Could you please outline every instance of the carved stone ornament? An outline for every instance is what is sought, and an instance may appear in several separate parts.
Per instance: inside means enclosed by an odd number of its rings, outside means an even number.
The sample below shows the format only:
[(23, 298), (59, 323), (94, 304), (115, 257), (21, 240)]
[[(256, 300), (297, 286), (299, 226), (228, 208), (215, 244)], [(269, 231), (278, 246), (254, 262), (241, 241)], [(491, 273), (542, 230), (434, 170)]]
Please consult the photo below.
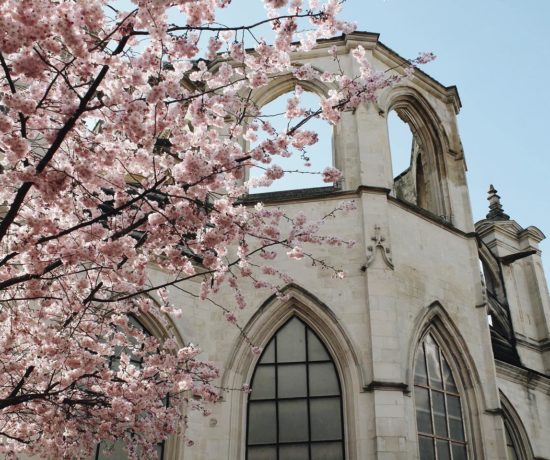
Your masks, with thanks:
[(375, 260), (378, 252), (382, 252), (382, 258), (386, 265), (392, 270), (395, 268), (392, 261), (391, 250), (387, 242), (385, 237), (381, 235), (381, 229), (379, 225), (375, 225), (374, 230), (374, 236), (371, 237), (371, 241), (373, 241), (373, 245), (369, 245), (367, 248), (367, 255), (366, 268), (370, 267)]

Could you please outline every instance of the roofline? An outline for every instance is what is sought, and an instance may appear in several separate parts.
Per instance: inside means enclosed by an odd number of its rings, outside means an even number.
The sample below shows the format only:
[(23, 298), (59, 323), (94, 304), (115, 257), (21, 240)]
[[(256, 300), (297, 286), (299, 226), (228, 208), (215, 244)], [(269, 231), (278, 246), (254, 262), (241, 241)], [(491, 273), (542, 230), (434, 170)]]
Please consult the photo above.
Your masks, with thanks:
[[(345, 34), (325, 39), (318, 39), (315, 49), (325, 48), (335, 43), (342, 42), (347, 48), (351, 48), (355, 45), (362, 44), (367, 49), (379, 52), (381, 56), (391, 60), (398, 66), (406, 66), (410, 61), (401, 56), (388, 46), (379, 41), (380, 33), (364, 31), (356, 31), (349, 34)], [(456, 115), (458, 114), (462, 105), (459, 93), (456, 85), (446, 86), (416, 66), (413, 75), (447, 97), (447, 99), (454, 107)], [(224, 59), (217, 58), (208, 63), (210, 67), (214, 67)], [(255, 52), (254, 48), (248, 48), (244, 51), (251, 53)], [(299, 45), (299, 42), (293, 42), (292, 45)]]
[[(379, 40), (380, 34), (366, 31), (356, 31), (350, 34), (343, 34), (339, 36), (318, 40), (319, 45), (334, 43), (342, 41), (348, 46), (353, 42), (361, 42), (370, 44), (364, 48), (379, 51), (400, 65), (406, 65), (409, 61)], [(456, 113), (458, 113), (462, 105), (457, 86), (455, 85), (446, 86), (416, 66), (414, 75), (434, 86), (440, 91), (446, 94), (454, 104)]]

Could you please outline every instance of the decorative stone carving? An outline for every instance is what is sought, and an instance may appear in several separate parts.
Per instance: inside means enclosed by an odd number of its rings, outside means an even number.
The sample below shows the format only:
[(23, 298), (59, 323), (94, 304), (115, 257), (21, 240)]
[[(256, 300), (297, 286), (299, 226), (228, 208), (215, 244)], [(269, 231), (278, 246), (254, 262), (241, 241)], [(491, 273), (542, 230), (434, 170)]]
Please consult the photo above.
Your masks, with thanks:
[(494, 220), (508, 220), (511, 218), (504, 211), (502, 205), (500, 201), (500, 197), (497, 192), (497, 191), (491, 183), (488, 193), (489, 208), (489, 212), (486, 216), (487, 219)]
[(387, 244), (386, 239), (381, 233), (381, 229), (379, 225), (374, 225), (374, 235), (370, 238), (375, 244), (367, 246), (367, 255), (366, 268), (370, 267), (376, 258), (378, 252), (382, 252), (382, 258), (386, 265), (393, 271), (394, 267), (392, 260), (391, 250), (388, 243)]

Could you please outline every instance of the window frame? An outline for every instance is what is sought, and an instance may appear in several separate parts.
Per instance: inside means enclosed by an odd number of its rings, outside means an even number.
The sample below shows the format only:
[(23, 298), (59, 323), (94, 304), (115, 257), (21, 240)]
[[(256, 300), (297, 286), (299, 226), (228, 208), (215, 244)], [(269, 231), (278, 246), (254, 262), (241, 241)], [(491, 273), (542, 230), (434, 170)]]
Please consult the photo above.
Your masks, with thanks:
[[(248, 395), (246, 401), (245, 440), (245, 459), (249, 460), (249, 447), (263, 446), (268, 447), (275, 447), (275, 458), (280, 459), (280, 446), (307, 445), (309, 459), (311, 458), (312, 452), (311, 446), (332, 443), (341, 443), (342, 460), (347, 458), (347, 441), (344, 411), (345, 407), (344, 388), (337, 363), (323, 339), (317, 334), (313, 328), (297, 315), (293, 315), (280, 325), (275, 331), (267, 342), (262, 353), (254, 365), (254, 369), (250, 381), (252, 385), (258, 369), (262, 367), (274, 366), (274, 398), (267, 398), (251, 399), (252, 391)], [(310, 400), (335, 399), (339, 400), (340, 424), (340, 438), (328, 440), (312, 440), (311, 419), (311, 411)], [(279, 438), (279, 401), (307, 401), (307, 416), (308, 424), (306, 441), (299, 441), (281, 442)], [(275, 402), (275, 443), (249, 444), (250, 408), (254, 402)], [(304, 337), (305, 359), (301, 361), (281, 362), (277, 361), (277, 336), (292, 320), (297, 320), (304, 328)], [(306, 379), (306, 396), (278, 397), (279, 380), (277, 368), (282, 365), (305, 365)], [(327, 364), (332, 364), (338, 387), (338, 394), (332, 395), (310, 395), (310, 374), (309, 365), (314, 364)], [(309, 333), (318, 341), (329, 358), (325, 360), (309, 360)], [(262, 363), (262, 358), (272, 343), (274, 352), (273, 363)]]
[[(467, 396), (456, 368), (452, 360), (448, 360), (448, 354), (440, 344), (440, 342), (431, 330), (424, 334), (419, 342), (414, 356), (412, 373), (414, 393), (417, 387), (427, 391), (428, 395), (430, 419), (432, 433), (423, 432), (419, 431), (417, 416), (417, 397), (413, 393), (414, 418), (417, 446), (418, 458), (422, 459), (420, 451), (420, 438), (431, 439), (434, 455), (434, 460), (438, 460), (437, 441), (443, 441), (447, 443), (448, 447), (449, 459), (453, 460), (453, 453), (452, 444), (463, 445), (467, 460), (472, 459), (471, 444), (472, 444), (469, 427), (469, 420), (467, 406)], [(450, 420), (447, 395), (458, 398), (460, 406), (460, 417), (463, 436), (463, 441), (451, 437)], [(438, 352), (438, 363), (441, 376), (441, 388), (434, 387), (430, 381), (430, 371), (427, 359), (426, 348), (426, 343), (430, 338)], [(432, 395), (434, 391), (443, 394), (446, 437), (436, 433), (435, 414)], [(419, 353), (422, 353), (427, 384), (417, 383), (416, 368)], [(457, 391), (447, 390), (447, 383), (443, 374), (443, 362), (445, 362)]]

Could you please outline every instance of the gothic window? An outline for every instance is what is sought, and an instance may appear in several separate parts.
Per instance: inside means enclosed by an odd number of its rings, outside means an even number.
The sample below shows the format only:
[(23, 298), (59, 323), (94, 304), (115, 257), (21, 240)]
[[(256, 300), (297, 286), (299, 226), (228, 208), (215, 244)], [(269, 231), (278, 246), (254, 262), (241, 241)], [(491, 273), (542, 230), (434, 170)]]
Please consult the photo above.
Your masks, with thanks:
[(317, 335), (300, 319), (293, 317), (278, 331), (265, 348), (254, 372), (248, 404), (247, 443), (247, 460), (344, 460), (344, 439), (342, 401), (340, 382), (333, 360)]
[(415, 205), (422, 208), (443, 219), (448, 219), (448, 212), (443, 190), (445, 186), (445, 180), (442, 136), (443, 132), (438, 129), (437, 121), (429, 105), (419, 97), (411, 95), (401, 95), (392, 104), (387, 117), (387, 122), (394, 180), (393, 187), (393, 195), (401, 200)]
[[(283, 177), (274, 181), (270, 186), (251, 188), (250, 193), (259, 193), (323, 187), (332, 186), (332, 184), (324, 182), (320, 173), (327, 167), (333, 166), (332, 127), (327, 121), (315, 117), (308, 120), (301, 129), (316, 132), (318, 140), (315, 144), (301, 148), (289, 147), (292, 154), (289, 158), (277, 155), (265, 156), (272, 161), (265, 164), (258, 160), (258, 166), (250, 168), (249, 178), (261, 177), (270, 166), (279, 165), (285, 172)], [(285, 117), (288, 99), (292, 97), (292, 93), (285, 93), (263, 106), (259, 115), (253, 122), (258, 128), (257, 135), (258, 139), (250, 144), (251, 150), (262, 142), (273, 138), (271, 134), (262, 129), (264, 122), (272, 125), (279, 134), (284, 134), (287, 130), (300, 123), (307, 115), (290, 120)], [(311, 92), (304, 91), (300, 98), (300, 106), (307, 111), (316, 111), (320, 106), (320, 100), (318, 96)]]
[(409, 125), (398, 115), (397, 111), (391, 110), (387, 118), (389, 139), (390, 145), (393, 175), (396, 181), (399, 175), (406, 174), (410, 167), (414, 149), (414, 139)]
[[(128, 454), (124, 447), (124, 442), (120, 440), (113, 442), (103, 442), (98, 444), (94, 458), (94, 460), (128, 460)], [(151, 334), (134, 316), (129, 316), (128, 324), (132, 327), (134, 327), (144, 332), (146, 335), (151, 336)], [(110, 368), (116, 370), (120, 364), (120, 357), (123, 351), (129, 352), (118, 347), (115, 354), (111, 359), (110, 364)], [(158, 460), (163, 460), (164, 456), (164, 441), (156, 446)], [(142, 365), (142, 361), (143, 360), (130, 353), (130, 361), (134, 366), (139, 367)]]
[(467, 446), (463, 420), (461, 399), (459, 390), (447, 361), (444, 355), (432, 336), (428, 334), (419, 348), (416, 359), (414, 381), (414, 391), (420, 460), (467, 460)]

